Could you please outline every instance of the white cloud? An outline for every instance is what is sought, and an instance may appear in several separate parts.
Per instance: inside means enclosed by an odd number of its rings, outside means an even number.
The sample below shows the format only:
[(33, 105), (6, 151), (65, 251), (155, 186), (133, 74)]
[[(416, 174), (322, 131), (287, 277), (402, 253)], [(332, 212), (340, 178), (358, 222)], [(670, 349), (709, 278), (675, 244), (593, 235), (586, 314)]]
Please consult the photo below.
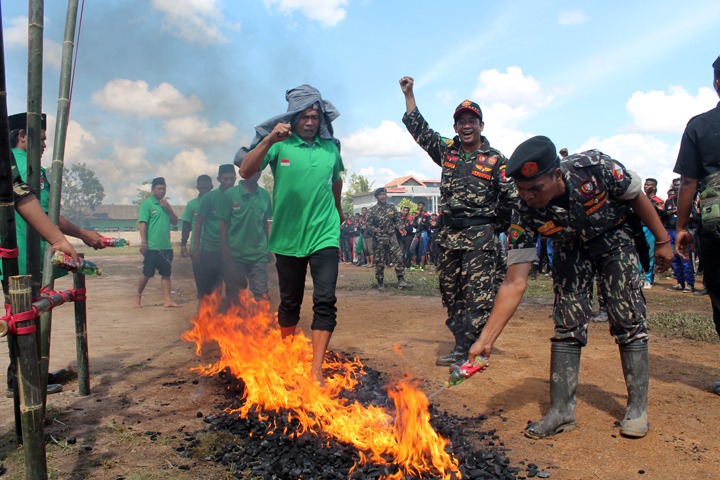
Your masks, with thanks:
[(325, 27), (330, 27), (334, 26), (345, 18), (346, 14), (345, 7), (349, 0), (262, 0), (268, 10), (277, 9), (282, 13), (288, 15), (297, 10), (303, 15), (312, 20), (317, 21)]
[(172, 204), (177, 205), (184, 204), (191, 199), (198, 195), (195, 187), (197, 176), (204, 174), (209, 174), (213, 179), (216, 175), (218, 165), (215, 163), (210, 163), (208, 158), (202, 150), (193, 147), (193, 149), (182, 151), (175, 155), (171, 161), (155, 168), (153, 176), (161, 176), (165, 178), (168, 186), (168, 195)]
[(165, 137), (160, 142), (172, 145), (187, 145), (200, 147), (218, 143), (226, 142), (232, 138), (237, 129), (231, 124), (225, 121), (221, 121), (216, 127), (209, 127), (207, 119), (194, 116), (175, 118), (165, 121), (164, 126), (166, 133)]
[(140, 117), (162, 117), (184, 115), (196, 112), (201, 109), (202, 105), (199, 99), (195, 96), (189, 97), (184, 96), (170, 84), (165, 82), (150, 90), (148, 83), (142, 80), (136, 81), (125, 79), (115, 79), (108, 82), (102, 90), (95, 92), (92, 96), (93, 103), (108, 111), (130, 114)]
[(404, 127), (391, 120), (383, 120), (378, 128), (364, 127), (341, 139), (343, 157), (355, 158), (360, 157), (398, 158), (419, 155), (427, 156), (425, 152), (418, 146)]
[(705, 87), (700, 88), (697, 95), (693, 96), (682, 87), (676, 86), (669, 88), (668, 92), (655, 90), (647, 92), (638, 91), (633, 94), (626, 104), (627, 111), (633, 120), (635, 128), (641, 132), (658, 133), (672, 133), (681, 134), (690, 118), (713, 108), (717, 101), (717, 95), (712, 89)]
[(218, 0), (152, 0), (152, 7), (164, 14), (162, 26), (164, 30), (189, 42), (207, 45), (211, 45), (225, 42), (226, 40), (220, 29), (219, 25), (223, 20)]
[(588, 15), (581, 10), (573, 10), (569, 11), (564, 11), (559, 13), (558, 18), (558, 24), (562, 26), (571, 26), (580, 25), (586, 23), (589, 19)]
[(658, 190), (663, 198), (672, 178), (678, 176), (672, 172), (676, 161), (679, 148), (679, 143), (672, 146), (652, 135), (634, 133), (616, 135), (605, 139), (591, 138), (578, 148), (578, 152), (590, 149), (597, 149), (619, 161), (629, 169), (638, 173), (643, 179), (649, 177), (656, 178), (659, 183)]
[(494, 124), (499, 125), (512, 126), (516, 125), (549, 104), (553, 99), (552, 95), (542, 91), (539, 83), (531, 76), (523, 75), (522, 68), (515, 66), (507, 67), (504, 73), (494, 69), (482, 71), (478, 78), (478, 86), (474, 89), (472, 99), (480, 103), (485, 117), (492, 120)]
[[(23, 16), (11, 19), (9, 28), (3, 31), (3, 39), (6, 47), (28, 50), (28, 17)], [(55, 68), (60, 68), (62, 55), (62, 44), (45, 37), (43, 39), (43, 64), (51, 66)]]

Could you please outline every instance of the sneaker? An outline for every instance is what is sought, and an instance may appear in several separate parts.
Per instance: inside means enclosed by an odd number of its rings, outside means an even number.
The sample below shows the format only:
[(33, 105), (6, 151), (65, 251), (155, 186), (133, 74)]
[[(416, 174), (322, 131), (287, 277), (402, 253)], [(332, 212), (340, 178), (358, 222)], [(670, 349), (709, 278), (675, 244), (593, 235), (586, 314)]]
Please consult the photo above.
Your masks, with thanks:
[(678, 284), (675, 285), (671, 287), (668, 287), (667, 290), (679, 291), (683, 291), (685, 287), (683, 285), (678, 283)]
[(603, 310), (600, 310), (592, 317), (592, 321), (596, 322), (603, 323), (608, 321), (608, 316), (607, 311)]
[[(63, 387), (59, 384), (48, 384), (47, 387), (47, 394), (53, 394), (61, 392)], [(6, 398), (13, 398), (14, 396), (14, 392), (12, 389), (8, 388), (6, 391)]]
[(652, 283), (645, 281), (643, 287), (643, 289), (651, 289), (652, 287)]
[(693, 295), (698, 296), (703, 296), (708, 294), (708, 292), (706, 288), (704, 288), (700, 290), (696, 290), (693, 294)]
[(690, 285), (688, 285), (682, 290), (684, 294), (685, 293), (693, 293), (695, 290), (694, 286)]

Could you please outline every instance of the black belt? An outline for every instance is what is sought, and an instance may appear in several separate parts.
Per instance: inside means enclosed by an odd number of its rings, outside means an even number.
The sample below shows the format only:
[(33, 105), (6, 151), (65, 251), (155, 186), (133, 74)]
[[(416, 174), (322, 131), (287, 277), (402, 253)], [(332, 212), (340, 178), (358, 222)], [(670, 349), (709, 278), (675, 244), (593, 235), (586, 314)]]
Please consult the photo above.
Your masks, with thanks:
[(458, 217), (453, 218), (443, 214), (443, 226), (447, 226), (451, 228), (464, 228), (472, 226), (482, 225), (486, 225), (494, 223), (495, 219), (494, 217), (474, 217), (466, 218), (462, 217), (458, 218)]

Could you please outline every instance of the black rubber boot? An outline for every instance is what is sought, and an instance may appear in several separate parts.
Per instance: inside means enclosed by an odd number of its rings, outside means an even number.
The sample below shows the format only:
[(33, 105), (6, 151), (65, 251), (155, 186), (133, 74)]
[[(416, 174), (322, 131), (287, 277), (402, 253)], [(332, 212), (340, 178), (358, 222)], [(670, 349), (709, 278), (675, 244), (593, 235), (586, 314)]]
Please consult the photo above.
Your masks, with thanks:
[(544, 438), (575, 429), (576, 425), (574, 412), (576, 403), (575, 391), (578, 383), (581, 349), (579, 343), (553, 342), (551, 349), (550, 391), (551, 403), (549, 412), (540, 420), (529, 424), (524, 431), (525, 436), (535, 439)]
[(648, 345), (647, 339), (619, 346), (622, 364), (628, 395), (626, 414), (621, 424), (621, 434), (628, 437), (639, 438), (644, 437), (647, 433), (649, 428), (647, 411), (649, 378)]
[(404, 278), (404, 276), (398, 276), (398, 288), (401, 289), (410, 289), (414, 286), (413, 285), (406, 282)]
[(454, 333), (455, 339), (455, 346), (449, 354), (444, 356), (440, 356), (436, 358), (436, 366), (451, 366), (460, 360), (464, 361), (467, 360), (469, 349), (472, 343), (463, 333)]

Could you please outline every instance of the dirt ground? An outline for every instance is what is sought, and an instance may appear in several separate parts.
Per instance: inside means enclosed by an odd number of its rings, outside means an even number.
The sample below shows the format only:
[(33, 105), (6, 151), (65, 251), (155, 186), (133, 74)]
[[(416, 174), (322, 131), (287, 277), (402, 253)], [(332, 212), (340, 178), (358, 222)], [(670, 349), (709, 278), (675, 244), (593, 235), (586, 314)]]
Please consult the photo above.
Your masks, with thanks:
[[(526, 300), (500, 337), (488, 371), (431, 399), (436, 408), (469, 417), (488, 416), (481, 430), (495, 429), (513, 465), (522, 467), (532, 462), (556, 479), (715, 479), (720, 468), (720, 437), (714, 427), (720, 424), (720, 398), (707, 390), (709, 382), (720, 379), (720, 344), (651, 336), (650, 434), (643, 439), (632, 440), (621, 437), (616, 422), (623, 417), (626, 395), (618, 351), (605, 324), (592, 324), (589, 344), (583, 353), (576, 413), (578, 429), (539, 442), (524, 438), (522, 431), (528, 421), (540, 418), (548, 407), (549, 340), (553, 325), (549, 318), (551, 297)], [(185, 436), (205, 428), (201, 417), (212, 413), (224, 399), (223, 384), (216, 378), (204, 378), (188, 371), (193, 366), (215, 360), (213, 350), (198, 360), (193, 347), (180, 339), (197, 305), (187, 259), (176, 258), (173, 280), (174, 295), (182, 309), (163, 309), (159, 279), (150, 280), (140, 311), (130, 308), (141, 266), (139, 255), (90, 255), (108, 274), (88, 280), (89, 338), (92, 395), (79, 398), (75, 378), (64, 383), (64, 392), (50, 396), (46, 432), (52, 436), (46, 451), (51, 479), (228, 479), (223, 467), (197, 458), (185, 458), (177, 450)], [(381, 293), (366, 288), (338, 289), (339, 324), (330, 344), (334, 350), (359, 356), (366, 365), (387, 373), (410, 371), (424, 380), (423, 388), (429, 395), (446, 380), (447, 369), (434, 366), (435, 357), (453, 347), (438, 295), (397, 296), (392, 290), (394, 275), (387, 271), (391, 292)], [(76, 367), (73, 309), (65, 305), (54, 313), (51, 360), (51, 369)], [(0, 460), (7, 471), (0, 478), (22, 478), (22, 448), (15, 445), (11, 399), (0, 399), (3, 414), (0, 423)], [(682, 308), (695, 313), (710, 312), (709, 299), (664, 290), (672, 282), (663, 276), (659, 285), (647, 292), (649, 310)], [(367, 269), (341, 264), (339, 285), (346, 285), (369, 273)], [(308, 329), (311, 298), (307, 294), (300, 325)], [(409, 273), (412, 282), (432, 281), (432, 273)], [(56, 283), (56, 289), (70, 288), (67, 278)]]

